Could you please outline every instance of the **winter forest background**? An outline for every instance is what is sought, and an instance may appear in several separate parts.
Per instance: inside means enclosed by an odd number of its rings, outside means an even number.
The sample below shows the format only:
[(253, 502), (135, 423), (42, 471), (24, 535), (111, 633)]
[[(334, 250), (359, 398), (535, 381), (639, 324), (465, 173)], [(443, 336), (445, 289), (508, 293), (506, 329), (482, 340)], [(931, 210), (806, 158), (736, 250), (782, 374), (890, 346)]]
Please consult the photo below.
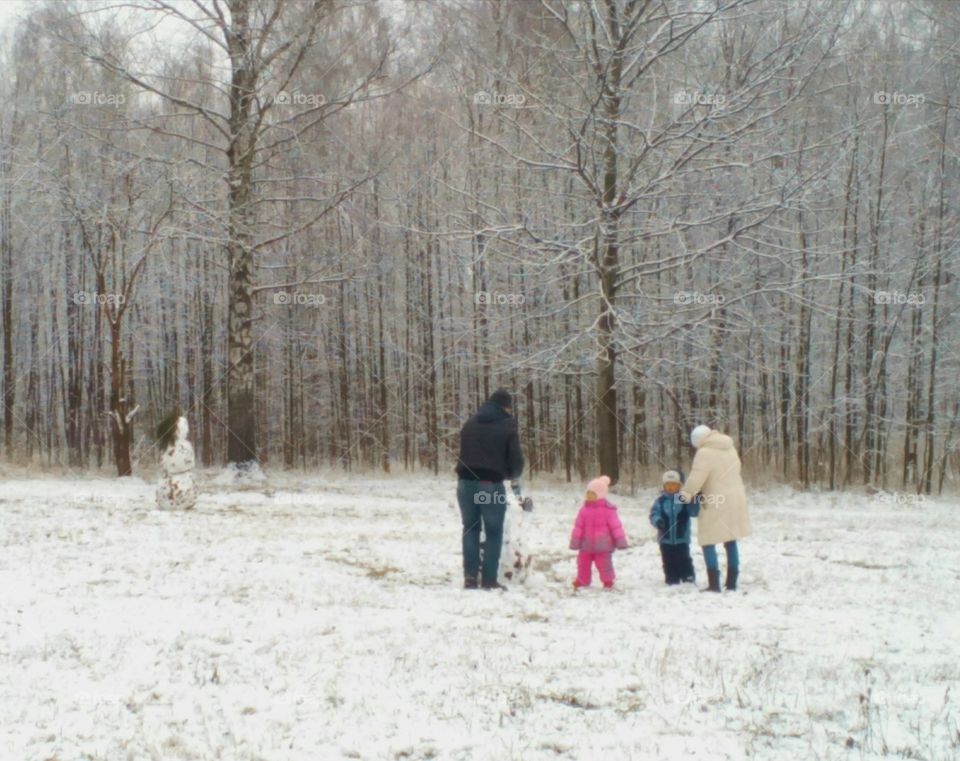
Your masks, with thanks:
[(134, 472), (157, 462), (151, 429), (176, 404), (190, 417), (198, 458), (205, 466), (258, 459), (270, 468), (421, 469), (451, 472), (461, 423), (498, 384), (512, 389), (530, 471), (580, 479), (601, 470), (630, 485), (682, 460), (690, 426), (704, 421), (736, 438), (748, 471), (809, 486), (871, 485), (928, 493), (949, 489), (959, 471), (958, 252), (960, 2), (924, 0), (439, 0), (419, 3), (324, 0), (137, 0), (33, 3), (0, 44), (0, 305), (4, 459), (21, 463)]

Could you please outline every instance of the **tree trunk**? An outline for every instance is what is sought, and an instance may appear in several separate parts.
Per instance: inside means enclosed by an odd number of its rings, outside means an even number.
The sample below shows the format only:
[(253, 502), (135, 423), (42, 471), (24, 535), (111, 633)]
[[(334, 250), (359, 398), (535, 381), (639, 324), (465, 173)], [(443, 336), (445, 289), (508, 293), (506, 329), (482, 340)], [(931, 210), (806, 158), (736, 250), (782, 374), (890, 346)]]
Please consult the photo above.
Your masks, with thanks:
[[(623, 59), (623, 49), (618, 47), (612, 58), (604, 87), (603, 104), (605, 120), (603, 132), (604, 140), (603, 161), (604, 169), (601, 226), (596, 238), (596, 254), (600, 283), (601, 309), (598, 323), (599, 355), (597, 362), (597, 438), (600, 470), (615, 484), (620, 476), (617, 392), (616, 387), (617, 364), (616, 329), (614, 309), (619, 272), (619, 226), (620, 212), (615, 208), (618, 186), (618, 127), (621, 114), (621, 82)], [(609, 0), (607, 6), (608, 31), (611, 40), (620, 41), (621, 35), (617, 6)]]
[(255, 54), (251, 48), (248, 0), (232, 0), (231, 5), (230, 33), (227, 38), (232, 70), (229, 92), (229, 120), (231, 139), (227, 152), (228, 166), (228, 235), (227, 248), (229, 275), (227, 400), (228, 462), (248, 466), (258, 459), (255, 397), (255, 363), (252, 327), (253, 315), (253, 264), (252, 229), (253, 161), (256, 149), (256, 137), (252, 112), (256, 86), (255, 69), (249, 64)]
[[(0, 282), (2, 282), (2, 313), (3, 333), (2, 337), (3, 355), (2, 379), (3, 383), (3, 438), (5, 454), (9, 459), (13, 446), (14, 411), (16, 388), (15, 361), (13, 349), (14, 324), (13, 319), (13, 243), (12, 232), (13, 184), (9, 179), (13, 146), (6, 135), (0, 135), (0, 150), (4, 150), (0, 162), (0, 184), (3, 188), (2, 200), (0, 200)], [(16, 123), (16, 111), (14, 111), (14, 123)]]
[(861, 452), (861, 459), (864, 483), (869, 484), (875, 480), (875, 469), (878, 445), (877, 394), (880, 383), (879, 377), (881, 360), (877, 353), (876, 328), (876, 297), (878, 283), (877, 276), (879, 261), (881, 223), (883, 211), (886, 156), (889, 127), (887, 109), (883, 108), (883, 126), (874, 214), (871, 224), (871, 251), (870, 266), (867, 282), (868, 301), (864, 350), (865, 385), (864, 390), (865, 411), (863, 445)]
[(130, 416), (132, 411), (131, 400), (127, 398), (127, 362), (122, 351), (120, 322), (111, 322), (111, 377), (110, 410), (113, 453), (118, 476), (132, 476), (131, 453), (132, 429)]
[[(922, 479), (922, 488), (925, 494), (932, 493), (932, 480), (934, 465), (935, 434), (936, 376), (938, 357), (938, 344), (940, 336), (938, 321), (943, 255), (943, 229), (946, 210), (945, 183), (947, 129), (949, 109), (949, 98), (944, 106), (940, 137), (938, 210), (935, 233), (935, 253), (936, 261), (933, 285), (933, 301), (930, 322), (930, 338), (931, 344), (926, 409), (924, 455), (924, 461)], [(941, 486), (944, 472), (941, 468)]]

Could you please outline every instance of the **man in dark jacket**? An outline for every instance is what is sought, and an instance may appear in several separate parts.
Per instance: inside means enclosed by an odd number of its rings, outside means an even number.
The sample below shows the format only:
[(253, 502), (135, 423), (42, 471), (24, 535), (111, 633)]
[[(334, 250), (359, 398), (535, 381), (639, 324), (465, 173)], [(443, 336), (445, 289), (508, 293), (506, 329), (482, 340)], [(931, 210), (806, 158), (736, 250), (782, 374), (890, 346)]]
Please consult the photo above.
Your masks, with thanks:
[[(463, 524), (462, 544), (465, 588), (474, 590), (478, 585), (485, 589), (503, 589), (497, 578), (502, 545), (506, 498), (505, 480), (520, 478), (524, 462), (519, 440), (517, 422), (511, 415), (512, 398), (509, 392), (499, 388), (464, 425), (460, 434), (460, 451), (456, 470), (458, 475), (457, 495)], [(481, 524), (486, 538), (481, 571), (480, 544)]]

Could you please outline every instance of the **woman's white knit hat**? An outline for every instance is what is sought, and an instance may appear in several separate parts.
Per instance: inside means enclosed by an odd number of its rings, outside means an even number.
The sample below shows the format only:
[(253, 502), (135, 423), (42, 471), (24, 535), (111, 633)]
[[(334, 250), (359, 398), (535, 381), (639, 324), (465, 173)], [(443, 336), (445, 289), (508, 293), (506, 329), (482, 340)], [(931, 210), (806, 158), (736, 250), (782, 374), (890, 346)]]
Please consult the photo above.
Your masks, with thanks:
[(691, 432), (690, 437), (691, 444), (698, 449), (703, 440), (712, 430), (709, 426), (701, 424), (696, 426)]

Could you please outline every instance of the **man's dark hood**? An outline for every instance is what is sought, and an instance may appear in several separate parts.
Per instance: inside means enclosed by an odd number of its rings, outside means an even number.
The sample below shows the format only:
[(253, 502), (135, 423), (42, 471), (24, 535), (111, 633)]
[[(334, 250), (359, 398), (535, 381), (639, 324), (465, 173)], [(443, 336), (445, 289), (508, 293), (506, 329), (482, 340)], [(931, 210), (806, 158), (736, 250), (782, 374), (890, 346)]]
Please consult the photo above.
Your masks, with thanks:
[(475, 415), (476, 421), (480, 423), (487, 423), (502, 420), (511, 417), (501, 406), (491, 400), (489, 400), (481, 406)]

